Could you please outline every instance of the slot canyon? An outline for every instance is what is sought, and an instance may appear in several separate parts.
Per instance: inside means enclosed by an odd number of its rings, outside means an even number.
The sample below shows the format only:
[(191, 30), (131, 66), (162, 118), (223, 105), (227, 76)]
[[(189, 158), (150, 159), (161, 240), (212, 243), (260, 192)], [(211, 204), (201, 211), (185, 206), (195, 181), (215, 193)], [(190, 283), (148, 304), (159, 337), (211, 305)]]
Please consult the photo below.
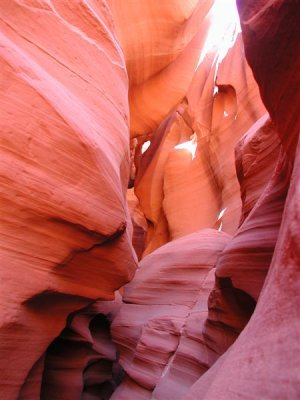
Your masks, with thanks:
[(0, 137), (1, 143), (0, 394), (0, 400), (300, 400), (300, 1), (293, 0), (0, 0)]

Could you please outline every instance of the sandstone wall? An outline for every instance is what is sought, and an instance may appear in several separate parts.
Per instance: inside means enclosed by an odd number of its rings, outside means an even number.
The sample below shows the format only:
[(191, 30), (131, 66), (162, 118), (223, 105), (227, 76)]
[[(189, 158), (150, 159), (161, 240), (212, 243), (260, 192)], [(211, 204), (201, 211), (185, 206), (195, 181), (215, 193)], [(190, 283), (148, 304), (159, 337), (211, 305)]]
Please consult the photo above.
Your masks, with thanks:
[[(270, 399), (295, 400), (300, 397), (299, 362), (300, 358), (299, 231), (299, 132), (300, 8), (297, 0), (237, 0), (242, 32), (237, 21), (226, 21), (231, 3), (226, 1), (226, 11), (217, 18), (216, 9), (223, 1), (91, 0), (3, 0), (0, 5), (0, 103), (1, 165), (0, 394), (6, 400), (95, 400), (99, 399), (214, 400)], [(213, 34), (215, 27), (220, 27), (218, 41)]]

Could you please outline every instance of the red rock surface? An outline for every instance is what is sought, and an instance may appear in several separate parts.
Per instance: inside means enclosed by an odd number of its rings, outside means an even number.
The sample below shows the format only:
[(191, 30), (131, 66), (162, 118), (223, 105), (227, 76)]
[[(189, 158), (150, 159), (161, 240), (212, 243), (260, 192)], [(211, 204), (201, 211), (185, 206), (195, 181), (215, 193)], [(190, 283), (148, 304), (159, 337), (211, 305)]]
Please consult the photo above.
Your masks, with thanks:
[(183, 3), (179, 0), (165, 1), (156, 0), (128, 1), (108, 0), (111, 5), (117, 32), (125, 55), (130, 86), (129, 93), (131, 116), (131, 131), (133, 136), (140, 135), (153, 131), (162, 120), (181, 99), (185, 95), (193, 77), (198, 62), (200, 50), (205, 40), (209, 23), (208, 13), (214, 0), (190, 0)]
[[(241, 227), (257, 219), (254, 229), (261, 225), (260, 232), (265, 231), (265, 235), (261, 237), (261, 243), (265, 243), (275, 234), (274, 241), (275, 249), (269, 248), (271, 261), (267, 276), (258, 299), (257, 307), (250, 321), (233, 346), (218, 361), (205, 376), (197, 382), (183, 399), (188, 400), (199, 398), (210, 400), (215, 399), (242, 399), (246, 397), (253, 400), (259, 398), (278, 399), (298, 399), (300, 394), (299, 364), (300, 354), (299, 303), (299, 206), (299, 147), (295, 150), (299, 134), (299, 113), (295, 112), (300, 86), (298, 68), (300, 60), (298, 48), (299, 44), (299, 30), (296, 26), (299, 19), (299, 8), (295, 2), (272, 1), (265, 3), (258, 1), (239, 1), (242, 24), (248, 58), (260, 85), (261, 93), (282, 142), (282, 148), (278, 158), (275, 172), (268, 186)], [(249, 256), (259, 249), (254, 241), (259, 239), (259, 234), (253, 232), (252, 239), (244, 248), (244, 258), (249, 266), (254, 268), (259, 258)], [(263, 276), (259, 282), (256, 278), (250, 287), (249, 280), (244, 284), (240, 279), (235, 283), (249, 291), (262, 286)], [(230, 261), (234, 278), (239, 278), (239, 267), (241, 263)], [(249, 278), (254, 278), (259, 270), (248, 273)], [(276, 214), (282, 218), (275, 226)], [(259, 224), (259, 213), (261, 221), (265, 220), (265, 224)], [(290, 84), (293, 76), (293, 90)], [(266, 222), (271, 215), (275, 217)], [(267, 238), (267, 229), (271, 229)], [(292, 158), (296, 152), (295, 162)], [(238, 233), (232, 242), (238, 238)], [(218, 263), (222, 264), (221, 257)]]
[[(235, 169), (234, 149), (238, 141), (263, 114), (265, 110), (259, 98), (258, 88), (244, 57), (241, 36), (238, 36), (235, 44), (220, 64), (212, 64), (208, 54), (199, 67), (187, 95), (187, 100), (180, 104), (174, 112), (168, 116), (154, 134), (151, 145), (139, 161), (135, 186), (135, 192), (140, 202), (140, 206), (148, 221), (148, 230), (145, 253), (147, 254), (166, 242), (204, 228), (219, 227), (222, 222), (222, 229), (231, 234), (235, 232), (241, 216), (240, 188), (237, 179)], [(232, 74), (230, 67), (233, 62), (236, 66), (235, 71), (236, 75)], [(219, 215), (224, 210), (222, 219)], [(198, 93), (203, 93), (200, 98)]]
[(203, 1), (113, 0), (3, 0), (0, 5), (0, 86), (1, 182), (0, 357), (0, 398), (11, 400), (94, 400), (98, 399), (129, 400), (227, 400), (258, 399), (295, 400), (300, 398), (300, 342), (299, 247), (300, 103), (300, 8), (297, 0), (237, 0), (242, 32), (236, 20), (229, 20), (232, 3), (228, 0)]
[(276, 399), (297, 399), (300, 393), (299, 382), (300, 335), (299, 324), (299, 261), (299, 227), (296, 222), (299, 216), (299, 208), (297, 204), (299, 200), (298, 180), (299, 168), (299, 150), (298, 150), (281, 225), (272, 262), (254, 314), (250, 321), (235, 343), (204, 377), (197, 382), (183, 399), (190, 400), (197, 398), (208, 399), (244, 399), (246, 394), (249, 399), (265, 398)]
[(141, 258), (143, 253), (145, 249), (145, 244), (147, 228), (147, 223), (144, 215), (140, 207), (139, 202), (137, 198), (134, 193), (134, 189), (132, 188), (127, 190), (127, 200), (131, 218), (133, 226), (133, 233), (132, 240), (133, 246), (139, 259)]
[[(227, 234), (213, 230), (203, 230), (173, 241), (161, 247), (143, 259), (133, 280), (125, 287), (124, 302), (112, 325), (112, 332), (113, 338), (120, 351), (120, 363), (128, 377), (118, 388), (111, 399), (127, 399), (133, 395), (132, 386), (140, 399), (149, 398), (152, 391), (155, 398), (164, 399), (167, 392), (169, 397), (178, 398), (196, 380), (200, 373), (210, 366), (215, 355), (207, 351), (206, 339), (201, 333), (201, 326), (204, 322), (207, 315), (207, 298), (214, 282), (214, 267), (221, 252), (231, 237)], [(180, 380), (175, 382), (178, 375)]]
[(136, 266), (136, 259), (132, 249), (130, 233), (130, 219), (127, 211), (125, 195), (129, 173), (127, 79), (124, 58), (114, 32), (112, 17), (104, 2), (80, 1), (73, 3), (57, 1), (3, 1), (0, 6), (0, 36), (1, 104), (0, 109), (2, 192), (1, 197), (2, 231), (1, 276), (0, 375), (1, 399), (29, 398), (34, 400), (35, 395), (27, 390), (23, 396), (22, 386), (35, 372), (30, 370), (65, 325), (68, 314), (90, 303), (92, 299), (113, 300), (114, 291), (131, 279)]
[(82, 310), (74, 313), (69, 316), (67, 326), (60, 335), (50, 346), (46, 354), (43, 377), (43, 383), (41, 391), (41, 398), (57, 400), (64, 398), (81, 399), (97, 399), (110, 397), (119, 379), (120, 369), (117, 363), (117, 354), (115, 346), (112, 342), (110, 334), (110, 324), (121, 306), (121, 296), (117, 294), (115, 301), (108, 301), (104, 302), (98, 301)]
[(273, 174), (279, 154), (281, 141), (275, 127), (266, 114), (252, 126), (240, 141), (236, 147), (235, 152), (237, 176), (240, 184), (242, 203), (242, 214), (240, 224), (244, 221), (254, 207), (262, 192), (264, 190)]
[(300, 96), (299, 88), (300, 50), (300, 30), (299, 26), (300, 10), (297, 0), (284, 1), (280, 0), (270, 0), (266, 2), (259, 0), (253, 2), (249, 0), (237, 0), (243, 32), (243, 38), (245, 43), (247, 58), (259, 85), (262, 98), (279, 133), (289, 153), (293, 156), (298, 142), (300, 126), (299, 108)]

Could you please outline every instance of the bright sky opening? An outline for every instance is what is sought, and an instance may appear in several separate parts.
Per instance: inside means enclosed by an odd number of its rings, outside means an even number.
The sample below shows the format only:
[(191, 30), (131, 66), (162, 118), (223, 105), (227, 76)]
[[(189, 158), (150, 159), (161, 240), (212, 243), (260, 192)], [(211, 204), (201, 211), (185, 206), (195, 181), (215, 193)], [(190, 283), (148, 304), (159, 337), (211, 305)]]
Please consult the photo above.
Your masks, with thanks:
[(201, 53), (199, 60), (198, 65), (202, 62), (207, 53), (218, 50), (218, 63), (222, 62), (228, 51), (235, 43), (238, 33), (241, 32), (239, 17), (236, 6), (236, 0), (216, 0), (210, 11), (208, 17), (210, 19), (211, 23), (206, 41)]

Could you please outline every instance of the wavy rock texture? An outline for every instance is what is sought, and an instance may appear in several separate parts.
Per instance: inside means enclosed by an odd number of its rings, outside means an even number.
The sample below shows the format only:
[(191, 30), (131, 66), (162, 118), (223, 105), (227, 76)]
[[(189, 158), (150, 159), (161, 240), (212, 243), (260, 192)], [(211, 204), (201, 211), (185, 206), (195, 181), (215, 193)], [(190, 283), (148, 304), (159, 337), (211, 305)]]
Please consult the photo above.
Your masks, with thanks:
[(205, 41), (207, 34), (207, 29), (210, 23), (209, 12), (214, 0), (189, 0), (184, 3), (180, 0), (166, 1), (155, 0), (127, 1), (109, 0), (113, 13), (117, 31), (125, 56), (130, 86), (129, 93), (131, 124), (130, 128), (133, 137), (154, 131), (162, 120), (178, 103), (186, 93), (191, 82), (198, 62), (200, 51)]
[[(257, 301), (273, 255), (277, 238), (290, 179), (291, 166), (282, 150), (279, 153), (280, 148), (278, 135), (274, 129), (268, 130), (266, 125), (257, 131), (249, 144), (256, 144), (252, 149), (245, 145), (242, 149), (241, 160), (247, 161), (251, 160), (251, 166), (245, 162), (241, 166), (247, 173), (243, 175), (242, 191), (252, 185), (252, 192), (258, 197), (256, 202), (248, 216), (243, 222), (221, 256), (217, 268), (217, 277), (230, 278), (234, 287), (242, 290)], [(251, 173), (256, 168), (265, 173), (261, 178), (261, 186), (253, 190), (253, 185), (256, 179)], [(273, 161), (268, 159), (270, 149), (272, 151)], [(245, 207), (249, 207), (248, 198), (245, 197)], [(261, 196), (257, 196), (257, 189), (259, 189)], [(240, 171), (240, 175), (244, 172)]]
[[(140, 202), (140, 206), (148, 221), (148, 228), (145, 255), (166, 242), (204, 228), (217, 228), (221, 225), (223, 230), (231, 234), (235, 232), (241, 215), (240, 189), (235, 170), (234, 149), (238, 141), (247, 131), (265, 112), (259, 96), (258, 88), (245, 59), (241, 35), (238, 34), (234, 44), (225, 57), (221, 59), (220, 51), (213, 53), (214, 57), (208, 52), (199, 66), (185, 99), (162, 123), (158, 130), (154, 132), (150, 147), (143, 155), (139, 161), (135, 183), (135, 191)], [(230, 66), (235, 65), (234, 75)]]
[[(283, 215), (273, 259), (263, 288), (260, 294), (257, 306), (251, 320), (232, 347), (221, 357), (206, 375), (199, 379), (183, 399), (190, 400), (197, 398), (211, 400), (217, 398), (223, 400), (231, 398), (238, 399), (248, 398), (253, 400), (261, 397), (273, 399), (297, 399), (300, 393), (299, 384), (299, 359), (300, 353), (299, 306), (300, 302), (298, 274), (299, 270), (299, 245), (296, 239), (299, 235), (299, 227), (297, 223), (299, 216), (299, 208), (296, 204), (299, 200), (299, 150), (296, 160)], [(251, 254), (251, 247), (249, 246), (247, 255)], [(233, 274), (238, 276), (238, 271)], [(252, 260), (251, 265), (255, 265)], [(274, 381), (278, 382), (275, 386)]]
[(207, 298), (214, 282), (214, 266), (220, 253), (231, 237), (227, 234), (213, 230), (202, 230), (169, 243), (146, 257), (141, 262), (139, 268), (132, 282), (125, 287), (124, 302), (112, 325), (112, 336), (120, 351), (120, 363), (126, 373), (126, 378), (113, 395), (111, 399), (127, 399), (135, 396), (140, 399), (149, 399), (152, 391), (154, 398), (162, 399), (166, 396), (177, 398), (196, 380), (200, 373), (206, 370), (212, 363), (215, 358), (214, 351), (209, 351), (207, 346), (206, 339), (201, 332), (201, 326), (204, 322), (207, 315)]
[[(180, 276), (180, 262), (174, 262), (173, 272), (169, 271), (173, 256), (185, 258), (186, 262), (191, 258), (190, 248), (193, 240), (199, 243), (199, 255), (203, 256), (203, 245), (207, 239), (215, 244), (220, 232), (205, 230), (193, 235), (189, 235), (163, 246), (152, 254), (144, 258), (134, 279), (126, 288), (123, 305), (113, 325), (113, 336), (121, 351), (121, 363), (128, 376), (115, 393), (113, 398), (127, 399), (135, 392), (139, 393), (141, 399), (151, 398), (150, 389), (154, 399), (180, 399), (197, 379), (205, 373), (234, 342), (250, 319), (271, 261), (281, 220), (282, 212), (289, 180), (290, 167), (281, 154), (279, 165), (276, 160), (280, 151), (280, 142), (277, 134), (266, 115), (246, 134), (239, 144), (237, 154), (240, 177), (244, 194), (249, 187), (255, 198), (251, 197), (252, 211), (231, 241), (228, 236), (226, 246), (218, 255), (213, 247), (211, 256), (216, 264), (216, 283), (211, 275), (208, 291), (199, 288), (199, 297), (183, 324), (179, 324), (180, 337), (175, 344), (169, 339), (170, 331), (164, 317), (159, 329), (159, 336), (167, 335), (170, 346), (166, 361), (162, 359), (160, 369), (155, 370), (156, 358), (155, 353), (166, 349), (166, 345), (156, 348), (155, 331), (157, 322), (153, 321), (153, 315), (159, 303), (160, 308), (156, 312), (166, 312), (164, 304), (169, 303), (169, 314), (176, 312), (173, 305), (178, 303), (177, 312), (185, 303), (182, 297), (186, 292), (174, 280), (176, 276)], [(168, 283), (162, 274), (165, 263), (168, 267), (167, 271), (176, 292), (176, 300), (168, 297)], [(130, 320), (139, 313), (139, 307), (142, 311), (143, 318), (138, 318), (140, 329), (132, 328)], [(264, 171), (257, 186), (255, 170)], [(244, 207), (250, 208), (248, 198), (243, 195)], [(183, 280), (192, 289), (192, 282), (188, 281), (186, 272)], [(151, 310), (151, 319), (144, 320), (147, 310)], [(184, 242), (188, 253), (178, 254), (183, 252)], [(159, 278), (163, 284), (164, 289), (160, 290)], [(151, 379), (154, 370), (159, 375)], [(208, 303), (208, 311), (202, 307)], [(150, 333), (153, 340), (146, 339)], [(270, 161), (270, 151), (273, 157)]]
[[(270, 0), (266, 2), (259, 0), (252, 2), (248, 0), (237, 0), (246, 50), (247, 58), (259, 85), (262, 98), (289, 154), (294, 157), (298, 140), (300, 128), (299, 106), (300, 96), (299, 88), (300, 48), (300, 30), (299, 25), (300, 11), (298, 1), (292, 0), (287, 2), (280, 0)], [(259, 40), (254, 40), (255, 36)]]
[[(292, 95), (288, 80), (292, 76), (296, 77), (293, 84), (299, 87), (299, 75), (296, 71), (300, 61), (299, 52), (296, 51), (299, 44), (299, 30), (293, 30), (295, 22), (299, 17), (296, 2), (271, 1), (263, 4), (259, 1), (251, 2), (239, 2), (248, 57), (261, 88), (263, 98), (273, 120), (274, 125), (282, 143), (275, 171), (266, 189), (219, 260), (221, 276), (228, 272), (234, 284), (258, 299), (257, 307), (249, 323), (232, 347), (216, 363), (206, 375), (201, 378), (183, 398), (187, 400), (198, 398), (207, 399), (238, 399), (249, 398), (296, 399), (300, 396), (299, 373), (300, 345), (299, 312), (299, 223), (299, 144), (296, 152), (295, 163), (293, 157), (299, 134), (299, 115), (295, 115), (295, 100), (300, 92), (296, 90)], [(248, 241), (242, 241), (243, 236), (247, 238), (247, 231), (254, 230)], [(269, 74), (269, 67), (275, 65), (279, 66)], [(271, 77), (277, 77), (274, 90)], [(285, 107), (291, 107), (291, 112), (284, 113)], [(287, 47), (286, 40), (289, 36), (291, 40)], [(242, 262), (242, 253), (247, 264)], [(284, 69), (287, 64), (294, 67)], [(258, 255), (253, 256), (254, 250)], [(258, 290), (263, 286), (260, 294)], [(264, 283), (264, 277), (268, 273)]]
[(131, 218), (133, 226), (133, 235), (132, 240), (133, 246), (139, 259), (141, 258), (144, 251), (145, 244), (145, 240), (147, 229), (147, 223), (143, 213), (140, 208), (138, 200), (134, 193), (134, 189), (127, 189), (127, 200)]
[(122, 375), (122, 372), (117, 362), (117, 352), (110, 335), (110, 325), (121, 305), (121, 296), (117, 294), (115, 301), (102, 302), (98, 301), (82, 310), (74, 313), (69, 316), (67, 326), (60, 335), (50, 346), (46, 354), (41, 395), (42, 399), (54, 400), (71, 398), (74, 399), (104, 399), (110, 397)]
[(57, 1), (45, 2), (29, 1), (1, 1), (0, 39), (1, 87), (0, 110), (2, 190), (1, 196), (2, 238), (0, 360), (1, 397), (7, 399), (26, 398), (37, 399), (38, 388), (21, 388), (28, 377), (35, 376), (35, 381), (40, 380), (41, 367), (32, 367), (42, 356), (50, 343), (63, 329), (68, 314), (90, 303), (92, 299), (113, 300), (115, 290), (130, 280), (136, 266), (136, 259), (132, 249), (130, 233), (130, 219), (126, 206), (125, 194), (129, 173), (127, 79), (123, 55), (115, 35), (111, 15), (104, 2), (80, 1), (74, 3)]
[[(267, 114), (258, 120), (259, 112), (249, 125), (250, 129), (237, 146), (236, 155), (237, 174), (241, 188), (242, 208), (239, 228), (218, 258), (216, 269), (216, 282), (208, 299), (208, 314), (198, 326), (197, 334), (200, 340), (193, 349), (198, 356), (197, 360), (201, 366), (193, 376), (189, 355), (183, 355), (171, 339), (156, 351), (161, 356), (162, 350), (173, 354), (163, 372), (159, 369), (160, 378), (157, 382), (155, 363), (161, 358), (155, 358), (155, 346), (158, 341), (147, 339), (147, 334), (158, 327), (142, 323), (145, 329), (137, 331), (129, 326), (130, 314), (124, 317), (123, 310), (133, 308), (137, 311), (136, 303), (143, 305), (148, 296), (149, 284), (146, 277), (143, 292), (139, 295), (139, 285), (135, 286), (135, 279), (127, 286), (134, 295), (129, 296), (116, 319), (116, 324), (121, 320), (126, 328), (126, 338), (120, 347), (122, 355), (121, 360), (128, 376), (114, 394), (115, 398), (127, 398), (137, 392), (137, 398), (144, 399), (182, 398), (191, 400), (196, 398), (215, 399), (244, 398), (245, 394), (250, 398), (273, 398), (296, 399), (299, 395), (297, 370), (299, 349), (299, 330), (297, 325), (299, 298), (295, 291), (297, 278), (290, 280), (286, 277), (294, 272), (298, 262), (296, 253), (289, 257), (290, 242), (298, 251), (295, 241), (299, 230), (296, 223), (291, 223), (292, 218), (297, 219), (297, 208), (290, 215), (290, 220), (285, 228), (285, 217), (290, 211), (284, 211), (288, 190), (292, 191), (287, 200), (295, 209), (297, 200), (297, 171), (292, 181), (292, 189), (289, 188), (293, 162), (289, 158), (276, 123), (269, 122)], [(160, 127), (140, 165), (142, 172), (152, 169), (154, 187), (165, 184), (165, 176), (159, 172), (162, 166), (167, 172), (168, 155), (164, 154), (159, 160), (157, 152), (166, 130), (175, 134), (166, 138), (166, 153), (192, 134), (190, 106), (188, 97)], [(173, 238), (166, 215), (159, 210), (160, 204), (154, 203), (156, 207), (154, 214), (160, 226), (158, 245)], [(217, 108), (220, 102), (223, 110), (228, 109), (228, 102), (234, 107), (234, 94), (230, 85), (223, 85), (217, 96)], [(288, 314), (288, 323), (276, 328), (280, 321), (280, 314), (284, 309)], [(284, 278), (279, 278), (280, 266), (283, 261), (288, 263)], [(159, 293), (154, 293), (150, 298), (152, 306), (161, 301)], [(288, 333), (288, 324), (292, 325), (293, 333), (283, 346), (283, 337)], [(285, 292), (284, 287), (291, 289), (294, 300), (289, 301)], [(286, 233), (287, 245), (282, 245), (281, 225)], [(152, 204), (141, 190), (146, 200), (145, 215)], [(119, 325), (115, 326), (116, 342), (120, 341)], [(174, 162), (170, 170), (174, 172), (182, 164)], [(183, 175), (187, 181), (191, 169), (185, 168)], [(136, 184), (137, 192), (143, 178), (138, 175)], [(183, 343), (187, 335), (182, 331), (179, 343)], [(169, 335), (170, 329), (164, 324), (163, 334)], [(273, 384), (277, 374), (281, 388)], [(148, 193), (150, 198), (157, 199), (151, 189)], [(268, 290), (276, 307), (269, 303)], [(188, 390), (197, 375), (201, 378)], [(278, 247), (282, 255), (280, 259), (276, 261)], [(230, 182), (229, 174), (225, 174), (225, 183)], [(195, 145), (195, 137), (190, 137), (190, 144)], [(150, 360), (142, 358), (148, 351)], [(213, 356), (203, 358), (203, 351), (206, 356), (212, 352)], [(224, 121), (220, 121), (220, 130), (224, 127)], [(166, 246), (174, 244), (183, 239), (178, 239)], [(148, 266), (149, 276), (154, 272)], [(166, 247), (153, 252), (152, 256)], [(281, 364), (288, 367), (282, 371)], [(227, 94), (222, 100), (222, 91)], [(296, 360), (291, 354), (295, 350)], [(267, 274), (266, 286), (262, 291)], [(152, 255), (145, 257), (145, 263)], [(174, 360), (180, 360), (178, 367)], [(194, 216), (198, 211), (193, 207)], [(248, 373), (254, 378), (249, 380)], [(139, 196), (142, 205), (143, 196)], [(234, 374), (231, 368), (234, 364)], [(179, 218), (180, 223), (185, 219)]]
[[(226, 0), (226, 11), (219, 15), (215, 12), (223, 1), (93, 0), (2, 0), (0, 6), (0, 78), (1, 190), (2, 230), (0, 284), (0, 397), (9, 400), (94, 400), (98, 399), (129, 400), (227, 400), (258, 399), (295, 400), (300, 398), (299, 362), (300, 358), (299, 295), (300, 194), (299, 103), (300, 37), (298, 0), (238, 0), (242, 34), (237, 23), (228, 20), (230, 2)], [(142, 258), (134, 278), (138, 258)]]
[(241, 225), (254, 207), (262, 192), (268, 183), (274, 171), (279, 154), (281, 142), (273, 123), (270, 120), (267, 113), (259, 120), (250, 129), (240, 141), (236, 147), (235, 152), (237, 176), (240, 184), (242, 203), (242, 215), (240, 223)]

